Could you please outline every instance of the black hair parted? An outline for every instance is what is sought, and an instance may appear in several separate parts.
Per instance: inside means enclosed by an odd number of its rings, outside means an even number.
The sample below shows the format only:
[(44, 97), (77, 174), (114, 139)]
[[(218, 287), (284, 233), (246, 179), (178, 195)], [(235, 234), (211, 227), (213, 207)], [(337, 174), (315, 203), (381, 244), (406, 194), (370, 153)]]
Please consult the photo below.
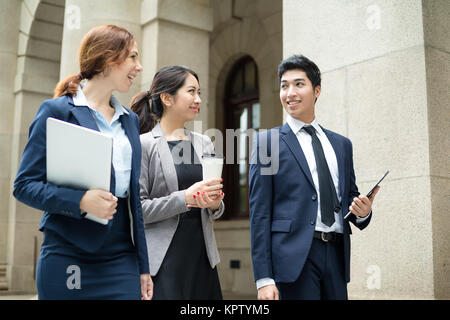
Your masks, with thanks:
[(296, 54), (291, 56), (280, 63), (278, 67), (278, 72), (279, 82), (281, 82), (281, 79), (284, 73), (290, 70), (298, 69), (304, 71), (311, 82), (314, 88), (321, 85), (321, 73), (319, 69), (315, 63), (304, 56), (300, 54)]
[(131, 99), (131, 110), (138, 115), (140, 122), (140, 134), (141, 134), (151, 131), (153, 128), (161, 118), (164, 112), (164, 107), (160, 95), (163, 93), (167, 93), (171, 95), (175, 95), (178, 89), (182, 87), (189, 74), (195, 77), (199, 83), (198, 75), (188, 67), (181, 65), (176, 65), (174, 66), (170, 66), (162, 67), (155, 75), (149, 90), (148, 91), (140, 92)]

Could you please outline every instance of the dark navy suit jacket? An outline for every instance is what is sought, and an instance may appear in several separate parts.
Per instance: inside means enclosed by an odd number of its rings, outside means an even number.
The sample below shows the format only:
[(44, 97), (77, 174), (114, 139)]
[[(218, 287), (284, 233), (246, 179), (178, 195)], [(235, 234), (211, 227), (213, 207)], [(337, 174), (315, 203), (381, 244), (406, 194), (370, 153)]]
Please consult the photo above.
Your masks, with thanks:
[[(271, 278), (278, 282), (294, 282), (302, 270), (311, 246), (317, 217), (318, 203), (316, 191), (307, 161), (296, 136), (287, 123), (283, 126), (275, 128), (258, 134), (253, 146), (252, 162), (249, 173), (250, 226), (251, 234), (251, 247), (255, 281), (264, 278)], [(339, 187), (342, 204), (342, 214), (345, 215), (354, 197), (359, 195), (355, 180), (352, 155), (352, 145), (349, 139), (323, 128), (336, 154), (339, 174)], [(365, 228), (370, 221), (371, 216), (359, 224), (355, 222), (357, 218), (352, 214), (350, 219), (344, 222), (344, 254), (346, 277), (346, 282), (350, 281), (350, 237), (351, 231), (349, 220), (361, 229)], [(271, 166), (275, 168), (273, 162), (278, 153), (279, 158), (278, 171), (273, 174), (261, 175), (261, 169), (266, 170)], [(266, 145), (267, 138), (277, 140), (279, 152), (272, 150), (267, 151), (265, 146), (273, 145), (270, 140)], [(271, 162), (265, 163), (259, 155), (271, 155)]]
[[(61, 97), (44, 101), (41, 105), (30, 127), (29, 138), (24, 150), (14, 184), (14, 196), (20, 201), (34, 208), (45, 211), (38, 230), (49, 229), (59, 234), (72, 244), (88, 252), (95, 252), (100, 248), (105, 240), (110, 229), (112, 220), (107, 225), (103, 225), (81, 217), (80, 202), (82, 197), (87, 190), (78, 190), (54, 185), (46, 180), (46, 118), (51, 117), (98, 131), (98, 127), (87, 106), (75, 106), (71, 97), (67, 95)], [(149, 273), (149, 264), (142, 215), (142, 210), (139, 195), (139, 187), (141, 148), (138, 129), (140, 124), (137, 115), (129, 110), (129, 114), (121, 115), (120, 120), (125, 132), (129, 139), (132, 149), (132, 161), (129, 202), (130, 217), (132, 221), (131, 234), (138, 256), (140, 274)], [(114, 195), (115, 185), (114, 169), (112, 169), (111, 186), (110, 190)]]

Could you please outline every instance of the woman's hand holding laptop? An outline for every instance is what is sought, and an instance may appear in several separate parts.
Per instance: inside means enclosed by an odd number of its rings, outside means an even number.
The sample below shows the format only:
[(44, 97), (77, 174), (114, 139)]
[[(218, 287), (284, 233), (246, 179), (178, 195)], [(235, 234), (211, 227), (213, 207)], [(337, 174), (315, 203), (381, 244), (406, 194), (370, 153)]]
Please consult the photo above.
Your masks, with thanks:
[(81, 199), (80, 204), (80, 208), (81, 210), (97, 217), (103, 219), (111, 220), (116, 212), (118, 198), (114, 196), (111, 192), (106, 191), (97, 189), (93, 189), (86, 192)]

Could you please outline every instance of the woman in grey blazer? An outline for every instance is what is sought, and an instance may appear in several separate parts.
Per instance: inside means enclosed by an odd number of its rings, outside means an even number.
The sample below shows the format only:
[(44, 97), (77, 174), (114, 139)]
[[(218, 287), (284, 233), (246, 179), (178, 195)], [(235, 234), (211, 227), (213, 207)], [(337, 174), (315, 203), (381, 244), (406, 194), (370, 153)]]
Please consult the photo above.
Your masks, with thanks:
[(202, 153), (214, 154), (214, 147), (209, 137), (192, 132), (184, 128), (185, 122), (194, 120), (200, 109), (200, 88), (197, 74), (185, 66), (171, 66), (160, 69), (154, 77), (150, 90), (136, 95), (132, 100), (131, 109), (139, 115), (142, 151), (140, 186), (140, 195), (149, 257), (150, 269), (154, 284), (154, 299), (223, 299), (216, 267), (220, 260), (214, 234), (212, 221), (223, 215), (224, 208), (221, 178), (202, 181)]

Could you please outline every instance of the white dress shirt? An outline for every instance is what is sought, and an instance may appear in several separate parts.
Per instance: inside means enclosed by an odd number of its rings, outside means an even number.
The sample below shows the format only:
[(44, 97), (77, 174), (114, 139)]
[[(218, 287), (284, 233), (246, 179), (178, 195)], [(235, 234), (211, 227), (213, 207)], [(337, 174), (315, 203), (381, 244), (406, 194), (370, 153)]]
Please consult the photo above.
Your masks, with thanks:
[[(340, 212), (334, 213), (335, 217), (335, 222), (329, 227), (322, 223), (321, 219), (320, 202), (320, 197), (317, 168), (312, 143), (312, 137), (304, 130), (302, 130), (303, 126), (308, 125), (300, 121), (295, 119), (288, 115), (286, 121), (289, 126), (296, 136), (304, 154), (311, 174), (318, 197), (317, 201), (318, 205), (317, 212), (317, 218), (315, 226), (315, 231), (326, 232), (330, 232), (343, 233), (343, 217), (341, 211), (346, 210), (349, 208), (342, 208)], [(340, 203), (341, 201), (339, 183), (339, 173), (336, 155), (332, 146), (326, 135), (315, 118), (310, 125), (314, 127), (317, 136), (321, 142), (324, 153), (330, 172), (336, 190), (336, 194)], [(274, 280), (270, 278), (263, 278), (256, 281), (257, 289), (268, 285), (275, 284)], [(363, 222), (370, 214), (366, 217), (362, 218), (357, 217), (357, 222)]]

